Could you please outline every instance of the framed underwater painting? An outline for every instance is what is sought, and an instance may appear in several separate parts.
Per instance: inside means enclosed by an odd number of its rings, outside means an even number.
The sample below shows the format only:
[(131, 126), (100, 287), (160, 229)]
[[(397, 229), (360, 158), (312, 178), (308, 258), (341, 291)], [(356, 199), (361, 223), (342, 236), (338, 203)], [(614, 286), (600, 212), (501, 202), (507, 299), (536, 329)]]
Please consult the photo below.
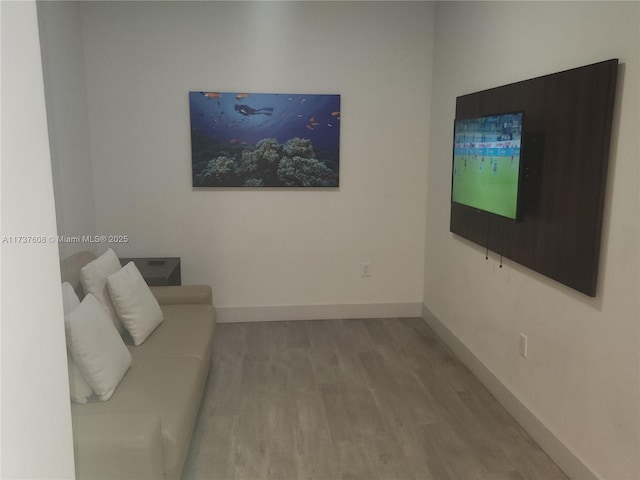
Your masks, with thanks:
[(192, 187), (339, 187), (340, 95), (322, 94), (280, 94), (221, 92), (189, 92), (192, 159)]

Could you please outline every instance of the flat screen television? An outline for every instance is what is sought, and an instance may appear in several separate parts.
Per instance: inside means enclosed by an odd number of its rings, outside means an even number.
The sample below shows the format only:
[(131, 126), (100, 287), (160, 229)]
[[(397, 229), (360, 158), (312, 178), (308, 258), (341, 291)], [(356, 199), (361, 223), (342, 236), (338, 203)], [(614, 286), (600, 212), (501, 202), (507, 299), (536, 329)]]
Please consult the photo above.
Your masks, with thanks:
[(452, 202), (514, 220), (518, 220), (520, 216), (519, 192), (521, 173), (521, 148), (523, 112), (510, 112), (471, 118), (456, 118), (454, 128), (453, 162), (452, 175)]

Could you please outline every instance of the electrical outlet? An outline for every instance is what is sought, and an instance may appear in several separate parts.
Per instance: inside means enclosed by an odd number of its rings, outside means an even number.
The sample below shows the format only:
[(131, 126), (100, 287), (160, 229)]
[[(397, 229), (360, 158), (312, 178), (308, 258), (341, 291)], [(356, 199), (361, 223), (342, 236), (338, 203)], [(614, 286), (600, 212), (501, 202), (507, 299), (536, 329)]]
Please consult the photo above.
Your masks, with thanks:
[(371, 275), (371, 264), (368, 262), (366, 262), (362, 264), (362, 277), (370, 277)]
[(519, 341), (519, 352), (522, 357), (526, 358), (528, 353), (528, 339), (526, 335), (522, 334), (520, 334)]

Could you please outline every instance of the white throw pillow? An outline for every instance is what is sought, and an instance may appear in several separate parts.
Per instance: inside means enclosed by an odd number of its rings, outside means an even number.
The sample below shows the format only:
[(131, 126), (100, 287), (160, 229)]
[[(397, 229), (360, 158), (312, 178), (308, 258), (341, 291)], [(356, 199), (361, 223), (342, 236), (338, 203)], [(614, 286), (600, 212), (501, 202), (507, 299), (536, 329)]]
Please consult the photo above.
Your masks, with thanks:
[(113, 305), (120, 319), (131, 336), (136, 346), (144, 342), (163, 320), (163, 313), (156, 299), (134, 263), (130, 262), (117, 272), (109, 276), (107, 283)]
[(94, 394), (93, 390), (83, 377), (79, 368), (73, 359), (69, 351), (67, 351), (68, 372), (71, 400), (76, 403), (83, 404), (87, 403), (88, 399)]
[(63, 310), (65, 315), (69, 313), (76, 308), (81, 303), (77, 295), (77, 294), (72, 286), (69, 282), (62, 282), (62, 288)]
[(84, 378), (101, 400), (105, 401), (109, 399), (131, 365), (132, 359), (129, 351), (98, 300), (92, 294), (88, 294), (77, 308), (65, 316), (65, 329), (68, 347)]
[[(89, 397), (93, 396), (93, 391), (90, 385), (84, 379), (79, 369), (69, 352), (67, 350), (68, 372), (71, 401), (82, 404), (87, 403)], [(62, 285), (63, 307), (64, 315), (68, 314), (80, 305), (80, 301), (75, 291), (69, 282), (64, 282)]]
[(109, 276), (122, 268), (120, 262), (114, 251), (110, 248), (102, 255), (86, 265), (81, 270), (80, 280), (86, 294), (91, 293), (100, 303), (107, 312), (113, 323), (121, 334), (124, 332), (124, 327), (120, 321), (111, 301), (107, 285), (107, 280)]

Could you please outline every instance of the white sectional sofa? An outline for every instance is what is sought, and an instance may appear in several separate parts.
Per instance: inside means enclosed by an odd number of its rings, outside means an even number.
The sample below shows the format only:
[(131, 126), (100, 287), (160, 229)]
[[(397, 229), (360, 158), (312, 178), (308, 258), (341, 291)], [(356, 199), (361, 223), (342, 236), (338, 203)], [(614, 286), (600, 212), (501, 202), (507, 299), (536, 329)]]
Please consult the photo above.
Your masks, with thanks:
[[(211, 363), (212, 343), (216, 319), (211, 290), (209, 286), (172, 286), (168, 287), (150, 287), (160, 306), (164, 320), (142, 344), (135, 346), (130, 335), (125, 331), (122, 338), (131, 355), (131, 365), (109, 399), (103, 402), (94, 395), (84, 404), (72, 403), (72, 416), (77, 479), (179, 479), (182, 471)], [(70, 283), (82, 299), (83, 294), (80, 280), (80, 269), (97, 257), (90, 252), (81, 252), (61, 262), (62, 281)]]

